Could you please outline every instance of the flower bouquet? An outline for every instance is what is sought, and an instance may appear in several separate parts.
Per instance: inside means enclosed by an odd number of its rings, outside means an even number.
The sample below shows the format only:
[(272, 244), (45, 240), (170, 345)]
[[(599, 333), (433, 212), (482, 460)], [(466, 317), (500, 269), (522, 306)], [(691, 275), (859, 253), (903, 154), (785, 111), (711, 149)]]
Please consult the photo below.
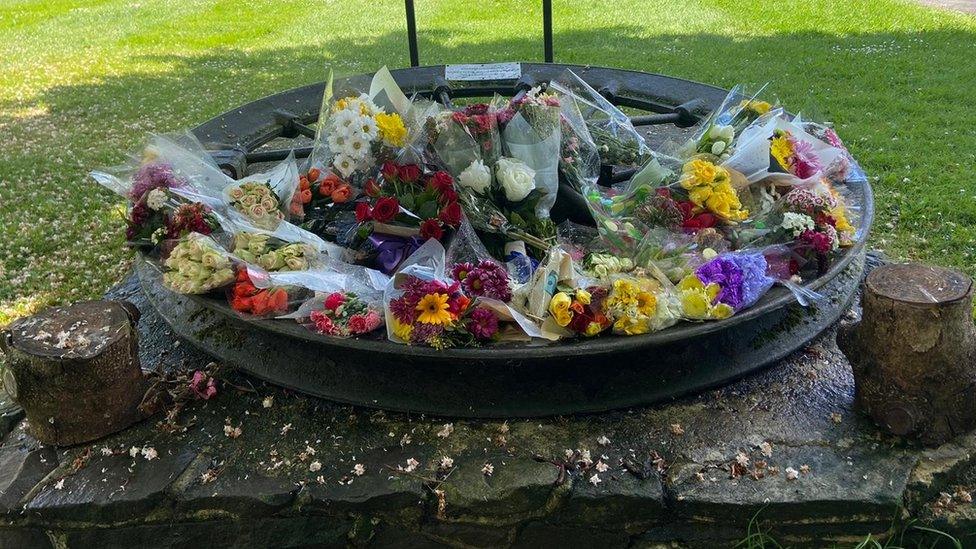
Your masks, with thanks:
[(290, 299), (288, 289), (284, 287), (259, 288), (254, 285), (245, 266), (238, 266), (234, 285), (230, 288), (229, 302), (233, 310), (244, 315), (263, 317), (279, 316), (288, 312)]
[(637, 335), (659, 331), (676, 323), (681, 316), (681, 305), (670, 285), (665, 285), (652, 277), (620, 276), (614, 279), (604, 304), (605, 314), (613, 320), (612, 331), (618, 335)]
[(352, 292), (337, 291), (329, 294), (322, 301), (322, 308), (309, 311), (308, 327), (318, 333), (338, 337), (348, 337), (364, 335), (374, 331), (383, 326), (383, 320), (382, 311), (375, 308)]
[(698, 267), (693, 274), (688, 275), (680, 281), (677, 288), (684, 318), (695, 320), (721, 319), (730, 317), (736, 312), (752, 305), (773, 285), (774, 279), (767, 275), (768, 265), (764, 256), (759, 253), (745, 253), (737, 252), (721, 255)]
[(590, 337), (600, 334), (611, 326), (612, 322), (604, 311), (604, 303), (608, 294), (607, 289), (599, 286), (592, 286), (585, 288), (567, 288), (557, 292), (552, 297), (548, 306), (549, 315), (543, 325), (543, 331), (560, 333), (566, 336), (580, 335)]
[(267, 271), (276, 271), (283, 270), (296, 271), (308, 269), (314, 260), (316, 253), (309, 245), (301, 242), (291, 243), (284, 242), (264, 233), (253, 233), (245, 231), (234, 234), (232, 250), (234, 254), (242, 260), (250, 264), (256, 265)]
[(225, 250), (210, 237), (196, 233), (190, 233), (176, 244), (163, 263), (164, 267), (163, 282), (166, 287), (180, 294), (203, 294), (229, 284), (235, 280), (235, 275), (230, 257)]
[(782, 111), (769, 102), (757, 99), (766, 87), (762, 86), (756, 93), (749, 93), (743, 85), (735, 85), (719, 107), (712, 112), (693, 137), (681, 150), (681, 156), (688, 157), (698, 154), (708, 154), (720, 161), (728, 159), (732, 156), (736, 144), (744, 130), (761, 119), (768, 120), (778, 116)]
[(358, 203), (356, 207), (356, 219), (361, 224), (358, 232), (360, 239), (367, 239), (378, 252), (377, 265), (383, 272), (392, 273), (414, 251), (427, 239), (443, 240), (461, 224), (462, 212), (454, 185), (454, 180), (448, 172), (440, 171), (424, 174), (420, 166), (413, 164), (397, 165), (391, 161), (383, 165), (380, 182), (368, 181), (365, 190), (367, 201)]

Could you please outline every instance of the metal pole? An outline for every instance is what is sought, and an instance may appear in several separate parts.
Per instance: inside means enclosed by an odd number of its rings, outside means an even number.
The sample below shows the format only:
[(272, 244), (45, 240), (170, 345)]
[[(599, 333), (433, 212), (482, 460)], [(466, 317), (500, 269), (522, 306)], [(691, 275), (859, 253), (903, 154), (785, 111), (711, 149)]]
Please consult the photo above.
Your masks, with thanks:
[(543, 0), (543, 22), (544, 44), (544, 61), (547, 63), (553, 63), (553, 47), (552, 24), (552, 4), (551, 0)]
[(415, 67), (419, 66), (419, 58), (414, 4), (413, 0), (405, 0), (406, 17), (406, 21), (408, 37), (408, 43), (410, 59), (410, 66)]

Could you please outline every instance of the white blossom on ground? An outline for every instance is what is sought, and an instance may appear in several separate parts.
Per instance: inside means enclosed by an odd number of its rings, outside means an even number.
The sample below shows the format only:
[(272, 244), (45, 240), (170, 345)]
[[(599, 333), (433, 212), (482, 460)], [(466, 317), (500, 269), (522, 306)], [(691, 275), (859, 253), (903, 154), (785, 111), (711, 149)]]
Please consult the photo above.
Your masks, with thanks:
[(597, 486), (600, 482), (601, 484), (602, 480), (599, 476), (599, 475), (595, 473), (590, 478), (589, 476), (588, 482), (594, 486)]
[(597, 440), (598, 444), (602, 446), (606, 446), (610, 444), (611, 440), (607, 437), (605, 435), (601, 435)]
[(353, 469), (353, 473), (357, 476), (362, 476), (366, 471), (365, 467), (362, 464), (356, 463)]
[(454, 463), (453, 459), (449, 457), (445, 456), (440, 459), (439, 467), (442, 469), (449, 469), (453, 467)]
[(482, 474), (486, 476), (492, 476), (494, 471), (494, 466), (490, 463), (485, 463), (481, 470)]
[(453, 423), (448, 423), (443, 425), (442, 429), (436, 435), (441, 438), (446, 438), (452, 434), (454, 430), (454, 426)]
[(309, 471), (312, 472), (316, 472), (321, 470), (322, 466), (323, 465), (317, 460), (310, 463), (309, 467)]
[(268, 409), (266, 408), (271, 408), (273, 405), (274, 397), (272, 396), (266, 396), (262, 401), (262, 407)]
[(792, 467), (788, 467), (785, 471), (786, 476), (787, 480), (791, 480), (789, 481), (796, 480), (798, 477), (798, 471)]

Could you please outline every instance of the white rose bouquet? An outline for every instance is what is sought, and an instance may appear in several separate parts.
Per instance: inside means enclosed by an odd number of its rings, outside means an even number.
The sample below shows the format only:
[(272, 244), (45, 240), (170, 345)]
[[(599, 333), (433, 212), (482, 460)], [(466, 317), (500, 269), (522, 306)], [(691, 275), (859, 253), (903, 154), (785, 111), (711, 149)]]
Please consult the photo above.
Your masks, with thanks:
[(491, 253), (499, 258), (504, 258), (506, 245), (512, 242), (522, 241), (531, 249), (530, 254), (538, 259), (544, 256), (555, 240), (555, 226), (547, 216), (541, 218), (538, 214), (540, 201), (547, 195), (536, 187), (536, 172), (521, 160), (503, 156), (498, 158), (493, 169), (486, 165), (480, 159), (472, 161), (457, 177), (458, 192), (465, 213)]

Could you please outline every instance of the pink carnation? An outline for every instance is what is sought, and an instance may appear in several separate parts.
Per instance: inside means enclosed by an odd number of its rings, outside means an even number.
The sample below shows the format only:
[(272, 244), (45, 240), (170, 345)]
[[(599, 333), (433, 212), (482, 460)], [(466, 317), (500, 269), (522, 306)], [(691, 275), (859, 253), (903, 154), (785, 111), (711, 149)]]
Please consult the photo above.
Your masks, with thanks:
[(354, 315), (350, 317), (348, 322), (350, 333), (355, 334), (362, 334), (370, 332), (378, 328), (382, 324), (382, 320), (375, 311), (370, 311), (364, 315), (360, 314)]

